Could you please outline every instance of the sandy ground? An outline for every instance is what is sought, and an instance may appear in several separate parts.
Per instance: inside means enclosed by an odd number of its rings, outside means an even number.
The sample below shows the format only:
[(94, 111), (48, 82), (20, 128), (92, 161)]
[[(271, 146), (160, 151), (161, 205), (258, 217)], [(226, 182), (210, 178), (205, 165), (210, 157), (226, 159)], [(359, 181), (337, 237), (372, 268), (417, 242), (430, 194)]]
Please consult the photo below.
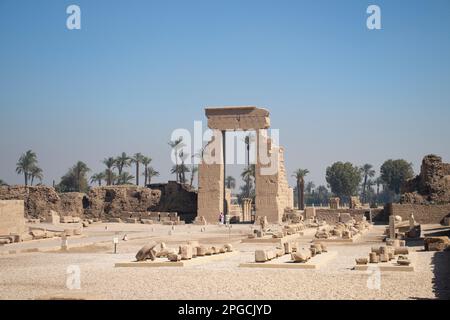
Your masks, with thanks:
[[(370, 289), (367, 282), (375, 276), (367, 272), (351, 271), (355, 258), (367, 256), (372, 246), (382, 245), (380, 239), (384, 226), (376, 226), (357, 243), (349, 245), (329, 245), (329, 250), (337, 251), (339, 256), (318, 270), (248, 269), (237, 267), (241, 262), (253, 262), (255, 249), (273, 247), (273, 245), (239, 244), (249, 230), (249, 226), (243, 225), (233, 226), (232, 230), (216, 226), (208, 226), (206, 232), (200, 232), (199, 226), (177, 226), (170, 236), (171, 227), (161, 226), (118, 224), (109, 224), (106, 231), (104, 225), (97, 225), (86, 229), (87, 241), (93, 238), (104, 241), (119, 232), (120, 236), (125, 233), (138, 239), (119, 243), (118, 254), (113, 254), (113, 242), (104, 242), (64, 252), (40, 252), (0, 256), (0, 299), (37, 299), (60, 295), (81, 297), (93, 299), (197, 299), (205, 300), (250, 299), (359, 299), (367, 300), (378, 299), (450, 299), (450, 252), (441, 253), (421, 252), (420, 243), (410, 248), (415, 252), (415, 272), (385, 272), (381, 274), (380, 289)], [(232, 243), (239, 252), (225, 260), (181, 268), (113, 268), (116, 262), (132, 261), (135, 254), (149, 239), (167, 242), (169, 247), (175, 247), (184, 241), (193, 239), (205, 244), (219, 244)], [(68, 266), (79, 266), (81, 273), (81, 290), (69, 290), (66, 284)], [(300, 241), (307, 244), (311, 237), (305, 236)]]

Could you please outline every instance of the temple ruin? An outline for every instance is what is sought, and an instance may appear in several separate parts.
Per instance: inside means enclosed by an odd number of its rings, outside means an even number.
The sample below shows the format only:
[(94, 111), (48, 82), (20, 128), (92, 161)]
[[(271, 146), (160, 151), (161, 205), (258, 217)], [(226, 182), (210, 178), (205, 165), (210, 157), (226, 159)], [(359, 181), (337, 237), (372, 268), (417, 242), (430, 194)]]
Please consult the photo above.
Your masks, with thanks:
[[(226, 156), (225, 147), (227, 131), (256, 131), (256, 160), (255, 171), (256, 196), (255, 203), (256, 217), (266, 217), (271, 224), (281, 222), (285, 209), (293, 207), (293, 191), (288, 185), (284, 163), (284, 149), (276, 144), (267, 136), (267, 131), (270, 127), (269, 110), (252, 106), (240, 106), (237, 107), (206, 108), (205, 113), (208, 120), (208, 127), (214, 131), (214, 135), (204, 150), (202, 162), (199, 167), (198, 216), (203, 217), (209, 222), (217, 220), (220, 213), (228, 214), (230, 208), (227, 208), (225, 180), (226, 174)], [(249, 205), (246, 201), (245, 208), (245, 219), (249, 219)]]

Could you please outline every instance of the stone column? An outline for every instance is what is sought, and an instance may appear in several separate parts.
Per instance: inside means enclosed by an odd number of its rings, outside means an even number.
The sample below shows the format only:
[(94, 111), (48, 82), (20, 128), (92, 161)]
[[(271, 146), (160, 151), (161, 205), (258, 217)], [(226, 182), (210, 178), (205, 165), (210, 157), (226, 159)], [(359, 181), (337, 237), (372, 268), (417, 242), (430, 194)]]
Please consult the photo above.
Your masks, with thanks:
[(395, 233), (395, 217), (394, 215), (390, 215), (389, 218), (389, 238), (393, 240), (396, 238)]

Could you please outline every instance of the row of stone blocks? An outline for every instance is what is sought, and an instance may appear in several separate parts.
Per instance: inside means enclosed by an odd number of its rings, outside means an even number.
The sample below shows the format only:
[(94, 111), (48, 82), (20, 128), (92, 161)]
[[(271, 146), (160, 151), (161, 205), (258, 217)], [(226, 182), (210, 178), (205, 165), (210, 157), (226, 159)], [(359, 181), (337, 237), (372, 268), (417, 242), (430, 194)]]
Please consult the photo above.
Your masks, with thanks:
[(159, 243), (159, 250), (155, 249), (158, 245), (155, 241), (145, 246), (137, 253), (136, 258), (137, 261), (156, 260), (156, 258), (167, 258), (171, 262), (177, 262), (183, 260), (190, 260), (194, 258), (214, 255), (227, 253), (233, 251), (233, 246), (230, 244), (226, 244), (220, 247), (215, 246), (209, 247), (199, 244), (198, 241), (189, 241), (187, 245), (181, 245), (178, 250), (172, 249), (167, 248), (166, 243)]
[(406, 246), (405, 241), (399, 240), (391, 240), (386, 246), (376, 247), (372, 247), (371, 251), (369, 254), (369, 258), (356, 258), (356, 265), (366, 265), (369, 263), (375, 263), (375, 264), (388, 262), (393, 260), (398, 256), (398, 265), (404, 266), (408, 266), (412, 262), (404, 256), (409, 254), (409, 250)]
[(283, 247), (278, 247), (274, 250), (255, 250), (255, 262), (260, 263), (264, 263), (283, 256), (289, 254), (291, 255), (291, 260), (296, 263), (302, 263), (306, 262), (313, 257), (319, 254), (325, 253), (328, 251), (326, 245), (318, 243), (316, 244), (312, 244), (309, 249), (302, 248), (299, 244), (294, 244), (289, 242), (283, 243)]

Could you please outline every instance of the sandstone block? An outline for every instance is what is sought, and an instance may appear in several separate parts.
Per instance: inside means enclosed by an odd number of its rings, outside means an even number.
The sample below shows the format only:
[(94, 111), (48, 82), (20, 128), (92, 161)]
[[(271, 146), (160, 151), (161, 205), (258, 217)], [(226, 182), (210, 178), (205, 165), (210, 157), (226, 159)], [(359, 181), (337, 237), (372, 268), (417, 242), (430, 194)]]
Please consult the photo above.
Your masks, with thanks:
[(284, 248), (285, 254), (291, 254), (293, 250), (292, 245), (291, 243), (287, 242), (286, 242), (282, 245), (284, 245)]
[(207, 251), (207, 248), (204, 246), (200, 246), (198, 247), (197, 248), (197, 255), (198, 257), (202, 257), (206, 255)]
[(181, 260), (189, 260), (193, 258), (193, 250), (192, 246), (188, 245), (181, 245), (179, 249), (179, 253), (181, 257)]
[(356, 260), (356, 264), (359, 265), (367, 265), (369, 261), (367, 258), (356, 258), (358, 259), (354, 259)]
[(425, 238), (424, 243), (426, 252), (427, 251), (443, 251), (450, 247), (450, 242), (449, 237), (445, 236), (441, 236), (443, 237), (429, 237)]
[(296, 252), (291, 254), (291, 259), (296, 263), (304, 263), (308, 261), (311, 257), (311, 252), (308, 250), (301, 249)]
[(263, 250), (256, 250), (255, 253), (255, 262), (260, 263), (261, 263), (265, 262), (269, 260), (268, 258), (267, 251)]
[(179, 254), (175, 254), (173, 253), (168, 255), (168, 260), (171, 262), (177, 262), (181, 261), (181, 256)]
[(379, 263), (379, 256), (376, 254), (378, 253), (372, 252), (369, 255), (369, 259), (370, 263)]
[(155, 248), (157, 245), (157, 243), (155, 242), (150, 242), (150, 243), (141, 248), (136, 255), (136, 260), (139, 261), (144, 261), (150, 259), (153, 261), (156, 259), (156, 255)]

